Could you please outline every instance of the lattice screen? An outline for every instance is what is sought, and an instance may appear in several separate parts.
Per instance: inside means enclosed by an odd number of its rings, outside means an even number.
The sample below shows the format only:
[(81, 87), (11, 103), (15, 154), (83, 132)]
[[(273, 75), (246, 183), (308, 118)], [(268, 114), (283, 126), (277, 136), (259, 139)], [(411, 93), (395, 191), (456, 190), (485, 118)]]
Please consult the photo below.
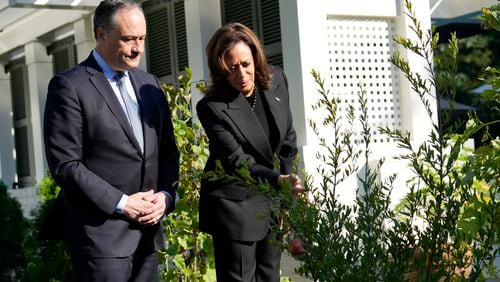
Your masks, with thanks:
[(346, 117), (349, 105), (355, 106), (358, 117), (361, 110), (358, 101), (358, 94), (360, 90), (359, 83), (361, 83), (366, 93), (369, 123), (371, 128), (373, 142), (380, 143), (392, 142), (387, 137), (379, 133), (376, 129), (380, 126), (388, 126), (392, 128), (402, 128), (402, 116), (398, 71), (389, 61), (390, 56), (396, 47), (392, 40), (396, 25), (392, 19), (380, 18), (361, 18), (329, 17), (328, 24), (329, 59), (330, 69), (329, 77), (330, 89), (335, 96), (340, 98), (339, 111), (343, 118)]

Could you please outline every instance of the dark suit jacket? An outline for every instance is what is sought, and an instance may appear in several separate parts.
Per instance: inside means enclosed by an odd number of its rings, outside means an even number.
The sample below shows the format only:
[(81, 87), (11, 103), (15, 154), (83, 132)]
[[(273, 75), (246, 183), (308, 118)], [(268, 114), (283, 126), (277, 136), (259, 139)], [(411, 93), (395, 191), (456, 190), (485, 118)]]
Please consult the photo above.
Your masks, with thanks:
[[(166, 191), (175, 199), (175, 188), (179, 175), (179, 156), (174, 138), (170, 112), (158, 80), (153, 76), (138, 69), (128, 71), (137, 96), (143, 124), (144, 138), (144, 154), (142, 153), (124, 113), (108, 81), (91, 54), (84, 62), (61, 74), (56, 75), (49, 83), (44, 119), (44, 135), (46, 155), (51, 174), (62, 189), (57, 202), (61, 204), (60, 209), (63, 213), (65, 236), (69, 250), (76, 254), (95, 257), (122, 257), (131, 255), (135, 252), (142, 238), (146, 250), (155, 250), (164, 245), (160, 225), (145, 227), (130, 221), (123, 215), (115, 213), (115, 209), (122, 195), (145, 191), (152, 189)], [(57, 218), (49, 218), (48, 221), (57, 222)], [(51, 217), (62, 216), (53, 212)]]
[[(297, 153), (296, 134), (292, 124), (292, 117), (289, 105), (289, 98), (287, 80), (282, 70), (275, 68), (272, 87), (262, 95), (268, 104), (275, 124), (279, 131), (279, 140), (277, 148), (273, 153), (267, 136), (250, 106), (243, 95), (229, 87), (213, 95), (204, 97), (197, 105), (198, 116), (209, 139), (210, 154), (205, 170), (210, 171), (216, 167), (216, 160), (220, 160), (226, 172), (231, 171), (246, 163), (254, 179), (267, 180), (273, 187), (278, 188), (277, 179), (280, 174), (288, 174), (292, 172), (292, 166)], [(199, 229), (216, 236), (221, 236), (236, 240), (247, 241), (257, 241), (263, 239), (269, 228), (269, 217), (262, 217), (263, 213), (269, 211), (271, 205), (270, 200), (260, 194), (251, 192), (241, 183), (224, 184), (203, 179), (202, 183), (199, 216)], [(279, 171), (275, 164), (275, 154), (279, 159)]]

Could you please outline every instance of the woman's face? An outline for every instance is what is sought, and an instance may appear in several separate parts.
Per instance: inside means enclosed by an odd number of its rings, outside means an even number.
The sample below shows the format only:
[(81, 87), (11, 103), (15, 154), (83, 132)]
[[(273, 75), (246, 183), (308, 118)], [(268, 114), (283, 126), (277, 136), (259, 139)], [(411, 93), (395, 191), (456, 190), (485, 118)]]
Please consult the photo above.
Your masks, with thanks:
[(245, 43), (239, 42), (233, 47), (228, 52), (225, 57), (225, 62), (229, 69), (229, 73), (226, 74), (226, 78), (232, 87), (240, 92), (246, 96), (250, 96), (253, 92), (254, 86), (254, 78), (255, 70), (254, 61), (251, 50)]

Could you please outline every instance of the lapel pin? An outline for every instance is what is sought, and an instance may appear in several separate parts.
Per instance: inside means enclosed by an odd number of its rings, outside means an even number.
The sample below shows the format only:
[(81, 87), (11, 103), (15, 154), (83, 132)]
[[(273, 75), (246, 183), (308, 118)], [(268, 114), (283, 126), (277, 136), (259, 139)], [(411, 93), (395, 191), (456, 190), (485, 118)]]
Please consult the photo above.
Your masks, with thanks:
[(276, 97), (275, 96), (275, 100), (278, 102), (280, 102), (280, 98)]

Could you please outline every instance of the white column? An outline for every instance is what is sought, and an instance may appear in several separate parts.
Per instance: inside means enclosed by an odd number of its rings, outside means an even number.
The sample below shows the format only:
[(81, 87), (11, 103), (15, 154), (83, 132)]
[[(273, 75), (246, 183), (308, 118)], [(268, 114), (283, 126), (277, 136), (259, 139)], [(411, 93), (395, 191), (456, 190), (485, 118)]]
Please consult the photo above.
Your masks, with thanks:
[[(209, 73), (205, 51), (206, 46), (210, 38), (213, 34), (221, 25), (220, 2), (219, 0), (186, 0), (185, 3), (186, 30), (188, 46), (189, 67), (193, 73), (192, 82), (195, 83), (202, 80), (207, 80), (209, 76)], [(192, 88), (192, 104), (195, 105), (200, 100), (202, 96), (193, 83)], [(195, 107), (192, 108), (195, 112)]]
[(78, 63), (86, 59), (95, 45), (94, 34), (93, 36), (92, 18), (92, 14), (85, 16), (74, 22), (73, 26), (74, 28), (74, 39), (77, 51)]
[[(413, 91), (407, 79), (401, 74), (401, 93), (403, 120), (403, 129), (410, 132), (413, 140), (417, 145), (427, 138), (432, 129), (432, 122), (437, 123), (437, 103), (435, 89), (432, 90), (432, 95), (425, 98), (429, 100), (434, 115), (431, 120), (426, 111), (417, 93)], [(406, 49), (400, 48), (401, 55), (408, 60), (410, 68), (413, 73), (420, 73), (423, 78), (428, 77), (429, 73), (425, 69), (427, 65), (424, 59)], [(429, 1), (413, 1), (412, 3), (417, 17), (421, 24), (424, 35), (431, 26), (431, 21)], [(401, 12), (396, 21), (398, 34), (414, 40), (418, 39), (414, 32), (410, 27), (412, 23), (410, 18), (403, 13), (407, 12), (403, 1), (401, 1)]]
[(43, 114), (45, 106), (48, 82), (52, 76), (53, 70), (51, 58), (47, 53), (44, 45), (37, 41), (32, 41), (25, 45), (25, 57), (28, 74), (29, 104), (29, 108), (27, 112), (29, 113), (29, 123), (31, 123), (33, 161), (35, 176), (35, 180), (37, 183), (45, 176), (46, 166), (43, 142)]
[(4, 72), (4, 65), (1, 65), (0, 74), (0, 98), (2, 102), (0, 104), (0, 136), (3, 136), (0, 139), (0, 178), (10, 189), (15, 180), (16, 166), (14, 158), (14, 153), (13, 118), (12, 99), (10, 81), (9, 75)]
[(294, 121), (294, 126), (297, 133), (297, 140), (301, 157), (301, 163), (308, 172), (314, 171), (317, 166), (317, 161), (315, 157), (319, 142), (315, 134), (308, 125), (308, 119), (315, 119), (318, 114), (311, 107), (318, 98), (317, 86), (311, 74), (313, 69), (325, 75), (325, 69), (329, 65), (323, 61), (327, 58), (326, 39), (317, 35), (326, 34), (326, 19), (325, 12), (321, 11), (322, 3), (298, 0), (293, 1), (285, 0), (280, 0), (280, 13), (282, 46), (284, 70), (288, 78), (290, 93), (290, 104)]

